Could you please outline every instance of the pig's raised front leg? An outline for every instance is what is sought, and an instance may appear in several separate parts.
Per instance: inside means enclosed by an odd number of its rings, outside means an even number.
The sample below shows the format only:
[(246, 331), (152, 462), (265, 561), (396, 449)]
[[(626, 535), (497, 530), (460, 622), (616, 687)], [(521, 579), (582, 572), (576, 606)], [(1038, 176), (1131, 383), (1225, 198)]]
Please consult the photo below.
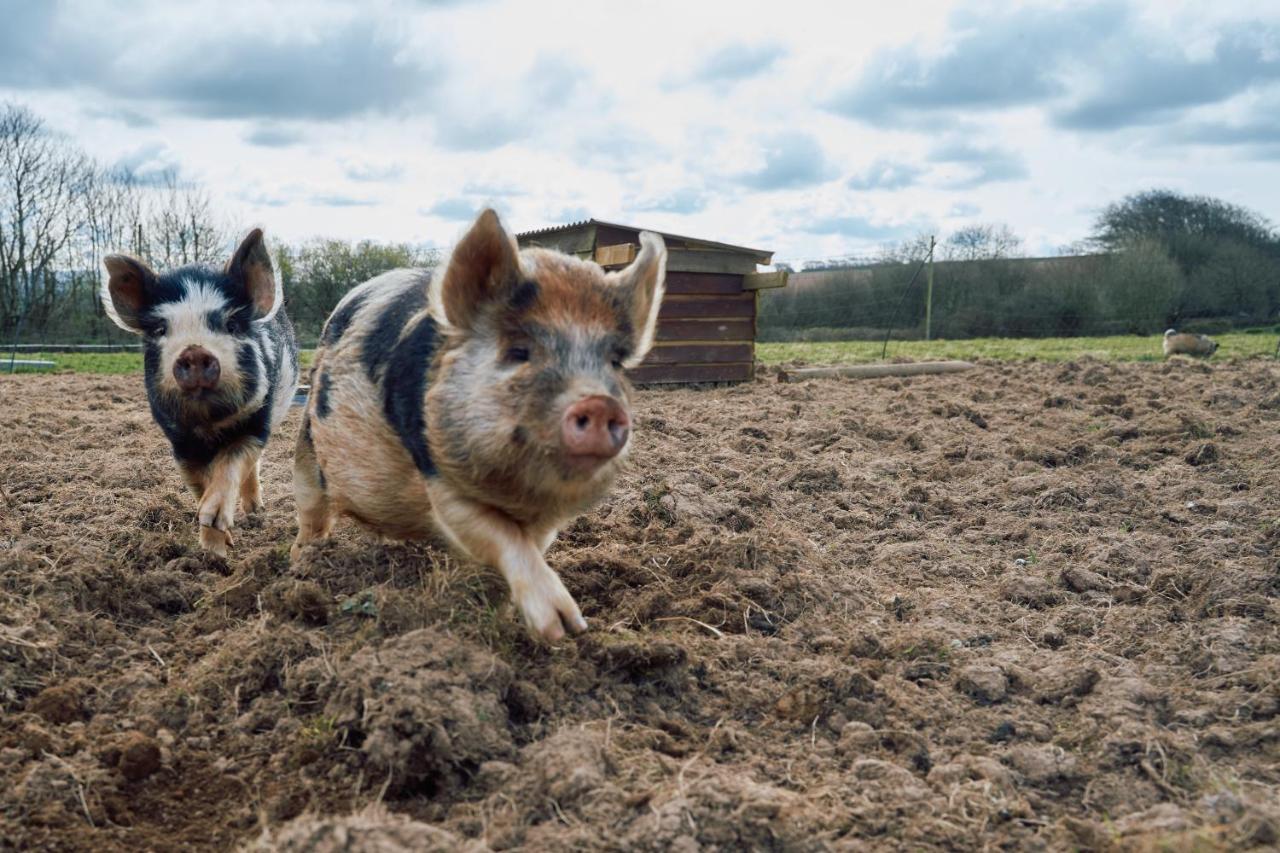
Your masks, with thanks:
[(199, 506), (200, 540), (203, 547), (221, 556), (226, 556), (228, 549), (233, 543), (230, 531), (233, 527), (237, 496), (249, 472), (256, 467), (261, 448), (255, 444), (242, 444), (223, 450), (216, 456), (207, 469), (205, 490)]
[(442, 532), (474, 558), (499, 569), (508, 583), (512, 597), (530, 631), (548, 641), (555, 642), (566, 634), (586, 631), (587, 625), (576, 603), (558, 576), (548, 565), (542, 555), (543, 546), (553, 537), (545, 531), (529, 531), (499, 512), (454, 494), (447, 487), (438, 486), (429, 489), (436, 521)]

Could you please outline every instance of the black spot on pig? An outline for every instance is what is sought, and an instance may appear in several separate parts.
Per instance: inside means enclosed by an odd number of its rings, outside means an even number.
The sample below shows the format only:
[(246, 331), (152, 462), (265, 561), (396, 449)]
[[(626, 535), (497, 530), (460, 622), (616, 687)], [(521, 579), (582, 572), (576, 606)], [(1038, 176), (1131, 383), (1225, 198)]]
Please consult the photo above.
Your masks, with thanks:
[(388, 363), (409, 320), (426, 306), (427, 293), (424, 281), (408, 288), (385, 306), (364, 338), (361, 360), (370, 381), (377, 382), (382, 368)]
[(516, 287), (511, 298), (511, 308), (516, 312), (522, 312), (531, 307), (539, 298), (540, 288), (536, 281), (524, 280)]
[(367, 292), (356, 295), (340, 306), (330, 317), (325, 325), (321, 337), (321, 346), (329, 346), (341, 338), (345, 333), (355, 315), (363, 305), (367, 297)]
[(316, 378), (315, 389), (315, 409), (317, 417), (321, 419), (327, 418), (331, 412), (329, 397), (329, 378), (327, 372), (321, 370)]
[(435, 321), (428, 315), (422, 315), (399, 339), (389, 353), (385, 381), (383, 387), (385, 416), (412, 457), (417, 468), (424, 476), (434, 476), (437, 471), (426, 439), (425, 396), (428, 386), (428, 375), (438, 342), (438, 333)]

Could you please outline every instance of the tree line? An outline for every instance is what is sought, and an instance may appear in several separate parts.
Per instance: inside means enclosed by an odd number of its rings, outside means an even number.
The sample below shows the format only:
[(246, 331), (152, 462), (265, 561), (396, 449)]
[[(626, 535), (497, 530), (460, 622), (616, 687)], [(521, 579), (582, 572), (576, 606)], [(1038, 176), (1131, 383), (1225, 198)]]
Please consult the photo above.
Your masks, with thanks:
[[(936, 246), (931, 331), (934, 337), (1059, 336), (1158, 332), (1170, 327), (1210, 332), (1236, 327), (1276, 323), (1280, 310), (1280, 236), (1261, 214), (1214, 198), (1156, 189), (1127, 196), (1103, 208), (1089, 237), (1052, 258), (1025, 258), (1020, 238), (1004, 224), (973, 225), (958, 231)], [(903, 338), (923, 335), (926, 309), (925, 271), (920, 267), (931, 251), (928, 234), (885, 248), (869, 259), (847, 258), (807, 265), (786, 289), (761, 293), (760, 332), (764, 340), (830, 340), (881, 337), (893, 330)]]
[[(1007, 224), (977, 224), (955, 231), (935, 247), (932, 332), (937, 337), (1151, 333), (1173, 326), (1204, 331), (1275, 322), (1280, 308), (1280, 235), (1259, 213), (1212, 198), (1155, 189), (1132, 195), (1103, 208), (1089, 237), (1053, 258), (1025, 258), (1021, 239)], [(12, 341), (44, 343), (129, 342), (104, 315), (98, 291), (104, 254), (124, 250), (159, 268), (223, 261), (244, 224), (228, 225), (201, 186), (180, 180), (176, 173), (143, 174), (98, 163), (24, 106), (0, 104), (0, 346)], [(877, 338), (893, 328), (903, 337), (923, 334), (926, 295), (921, 263), (930, 253), (932, 237), (924, 233), (867, 257), (808, 263), (786, 289), (762, 292), (759, 326), (763, 340)], [(315, 340), (329, 311), (350, 287), (391, 268), (437, 264), (438, 253), (415, 245), (317, 239), (297, 246), (274, 244), (290, 314), (304, 343)]]
[[(223, 218), (202, 186), (181, 180), (173, 170), (150, 175), (98, 163), (72, 142), (51, 131), (38, 115), (22, 105), (0, 105), (0, 345), (12, 342), (56, 343), (131, 342), (104, 314), (99, 293), (103, 256), (126, 251), (159, 269), (225, 261), (243, 225), (233, 226)], [(318, 239), (297, 246), (275, 244), (275, 263), (284, 284), (289, 311), (304, 342), (312, 341), (340, 296), (356, 284), (389, 269), (405, 266), (430, 266), (438, 261), (437, 252), (412, 245)]]

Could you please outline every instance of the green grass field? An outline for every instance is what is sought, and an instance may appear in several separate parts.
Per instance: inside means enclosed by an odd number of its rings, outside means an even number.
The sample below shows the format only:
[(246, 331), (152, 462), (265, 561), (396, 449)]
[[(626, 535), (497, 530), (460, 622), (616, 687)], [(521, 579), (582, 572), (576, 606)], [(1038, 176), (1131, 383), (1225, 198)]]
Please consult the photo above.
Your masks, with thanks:
[[(1129, 361), (1159, 361), (1162, 357), (1160, 336), (1126, 336), (1088, 338), (990, 338), (950, 341), (897, 341), (889, 343), (889, 359), (933, 360), (938, 359), (977, 359), (1063, 361), (1088, 356), (1106, 360)], [(762, 343), (757, 346), (757, 358), (766, 365), (792, 364), (833, 365), (879, 361), (882, 345), (879, 341), (821, 343)], [(142, 371), (142, 359), (139, 353), (22, 353), (20, 358), (52, 360), (57, 366), (39, 372), (106, 374), (126, 374)], [(1272, 356), (1276, 350), (1277, 336), (1269, 330), (1255, 332), (1236, 332), (1215, 336), (1221, 345), (1214, 358)], [(9, 373), (8, 357), (0, 357), (0, 376)], [(312, 351), (304, 350), (301, 355), (304, 367), (310, 365)], [(20, 373), (33, 371), (19, 367)]]
[[(1089, 356), (1105, 360), (1126, 361), (1158, 361), (1163, 359), (1160, 335), (1144, 336), (1125, 335), (1104, 337), (1050, 338), (988, 338), (948, 341), (891, 341), (888, 348), (888, 359), (906, 358), (911, 360), (972, 359), (1063, 361)], [(821, 343), (766, 343), (757, 345), (757, 359), (768, 365), (803, 363), (817, 365), (832, 365), (874, 362), (880, 360), (883, 343), (872, 341)], [(1259, 332), (1236, 332), (1213, 336), (1220, 346), (1213, 359), (1274, 355), (1278, 337), (1269, 330)]]
[[(121, 375), (141, 372), (143, 368), (141, 353), (40, 353), (24, 352), (17, 355), (18, 360), (46, 360), (55, 362), (56, 367), (31, 369), (19, 367), (17, 373), (78, 373), (108, 375)], [(9, 373), (9, 356), (0, 349), (0, 377)], [(301, 361), (304, 367), (309, 367), (313, 350), (302, 350)]]

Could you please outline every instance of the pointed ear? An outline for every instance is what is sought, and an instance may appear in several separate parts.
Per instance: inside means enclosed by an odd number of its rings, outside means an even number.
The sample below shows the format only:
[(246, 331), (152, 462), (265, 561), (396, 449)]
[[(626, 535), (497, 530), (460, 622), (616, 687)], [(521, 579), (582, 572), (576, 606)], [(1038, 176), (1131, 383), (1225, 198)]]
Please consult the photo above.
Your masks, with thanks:
[(435, 312), (443, 312), (443, 319), (451, 326), (461, 329), (471, 328), (484, 305), (507, 297), (520, 279), (518, 249), (515, 241), (505, 229), (495, 211), (486, 208), (454, 249), (441, 275), (433, 277), (431, 303)]
[(137, 334), (142, 334), (141, 316), (148, 306), (154, 291), (155, 273), (143, 262), (127, 255), (114, 254), (106, 257), (103, 261), (109, 275), (102, 289), (102, 301), (107, 314), (119, 326), (126, 331)]
[(648, 231), (639, 233), (641, 250), (630, 266), (612, 275), (617, 286), (628, 291), (630, 318), (637, 337), (635, 349), (624, 363), (624, 367), (630, 368), (639, 365), (653, 344), (664, 288), (667, 254), (663, 239), (657, 234)]
[(254, 229), (244, 239), (228, 263), (225, 272), (232, 279), (241, 282), (254, 310), (253, 320), (257, 322), (270, 320), (282, 306), (284, 299), (281, 285), (275, 277), (272, 264), (266, 248), (262, 230)]

